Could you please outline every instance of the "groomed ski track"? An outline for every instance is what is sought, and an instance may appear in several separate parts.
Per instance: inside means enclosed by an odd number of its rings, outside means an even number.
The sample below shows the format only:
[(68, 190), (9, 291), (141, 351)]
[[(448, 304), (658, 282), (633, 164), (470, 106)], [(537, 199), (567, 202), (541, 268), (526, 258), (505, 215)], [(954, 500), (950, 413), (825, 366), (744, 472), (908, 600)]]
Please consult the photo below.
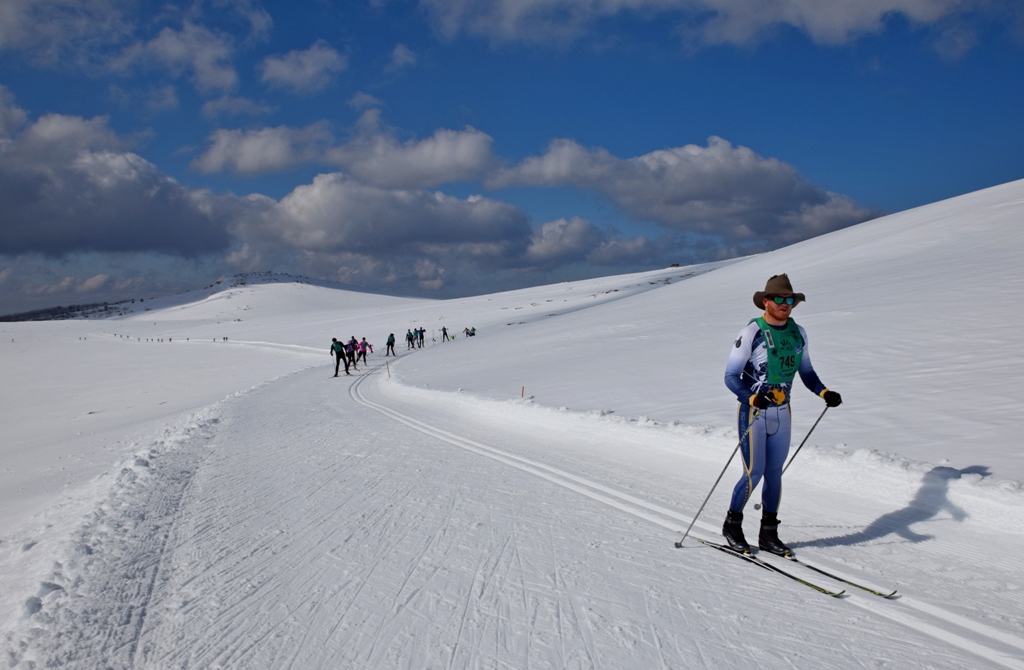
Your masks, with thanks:
[[(1016, 557), (989, 534), (938, 520), (934, 542), (911, 543), (895, 537), (829, 546), (827, 537), (851, 535), (892, 510), (840, 503), (796, 478), (787, 490), (789, 540), (807, 561), (867, 583), (899, 588), (903, 598), (892, 602), (856, 592), (839, 601), (695, 545), (672, 548), (722, 464), (679, 444), (679, 436), (567, 417), (542, 439), (484, 408), (478, 418), (458, 408), (446, 411), (451, 398), (401, 386), (380, 366), (352, 377), (330, 378), (325, 366), (294, 373), (216, 404), (161, 435), (125, 467), (109, 497), (90, 519), (37, 598), (50, 623), (8, 640), (8, 660), (58, 667), (165, 668), (676, 668), (760, 667), (1024, 668), (1021, 591), (1005, 588)], [(921, 592), (914, 575), (935, 566), (947, 575), (945, 592)], [(717, 496), (693, 532), (711, 538), (717, 535)], [(644, 467), (633, 467), (623, 452), (645, 450)]]

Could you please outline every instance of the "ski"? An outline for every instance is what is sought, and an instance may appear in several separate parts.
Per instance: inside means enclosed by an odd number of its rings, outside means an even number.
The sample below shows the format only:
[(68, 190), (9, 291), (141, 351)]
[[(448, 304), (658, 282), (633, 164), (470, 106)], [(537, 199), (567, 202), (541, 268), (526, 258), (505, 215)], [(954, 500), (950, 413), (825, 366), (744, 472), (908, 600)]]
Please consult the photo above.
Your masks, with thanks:
[(872, 594), (887, 599), (891, 599), (897, 596), (897, 590), (892, 590), (889, 594), (852, 581), (834, 574), (810, 564), (804, 562), (791, 555), (790, 556), (781, 557), (803, 566), (820, 574), (845, 584), (849, 586), (857, 588)]
[(764, 560), (750, 554), (743, 554), (738, 552), (727, 546), (697, 538), (698, 542), (714, 548), (724, 553), (729, 554), (763, 568), (767, 570), (784, 576), (819, 592), (836, 598), (841, 597), (845, 594), (845, 590), (835, 591), (828, 589), (809, 581), (803, 579)]

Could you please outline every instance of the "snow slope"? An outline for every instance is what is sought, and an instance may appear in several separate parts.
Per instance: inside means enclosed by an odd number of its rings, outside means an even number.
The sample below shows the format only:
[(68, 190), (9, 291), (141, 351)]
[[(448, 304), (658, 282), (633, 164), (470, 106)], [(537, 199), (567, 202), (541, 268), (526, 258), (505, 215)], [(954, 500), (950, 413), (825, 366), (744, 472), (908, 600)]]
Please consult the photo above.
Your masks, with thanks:
[[(1024, 467), (1011, 404), (1024, 366), (1014, 338), (1022, 289), (1024, 182), (1017, 182), (850, 228), (762, 256), (708, 266), (669, 269), (448, 301), (388, 298), (299, 283), (253, 284), (177, 297), (163, 308), (105, 321), (2, 324), (4, 432), (0, 448), (0, 615), (6, 660), (13, 667), (205, 668), (762, 667), (1024, 668), (1024, 597), (1018, 556), (1024, 544)], [(673, 549), (735, 446), (734, 401), (720, 379), (734, 335), (756, 312), (749, 298), (770, 275), (784, 270), (808, 299), (794, 315), (808, 330), (815, 367), (846, 403), (827, 413), (786, 477), (782, 534), (804, 560), (874, 587), (898, 587), (902, 598), (885, 600), (851, 587), (837, 600), (692, 542)], [(331, 337), (367, 336), (377, 350), (353, 377), (333, 378), (327, 351)], [(734, 462), (693, 530), (696, 537), (715, 538), (739, 465)], [(797, 440), (819, 414), (822, 401), (801, 390), (794, 399)], [(440, 343), (439, 327), (475, 327), (479, 336)], [(427, 327), (427, 348), (406, 351), (404, 331)], [(845, 585), (789, 563), (799, 576), (836, 590)], [(398, 360), (380, 356), (390, 331), (399, 338)], [(747, 534), (756, 533), (756, 512), (748, 508)]]

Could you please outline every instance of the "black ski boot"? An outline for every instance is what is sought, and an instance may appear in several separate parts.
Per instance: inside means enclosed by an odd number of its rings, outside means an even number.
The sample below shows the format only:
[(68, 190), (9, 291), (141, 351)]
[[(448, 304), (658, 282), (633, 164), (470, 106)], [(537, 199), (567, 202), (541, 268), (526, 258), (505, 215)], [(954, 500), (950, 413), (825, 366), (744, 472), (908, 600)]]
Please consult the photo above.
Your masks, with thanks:
[(791, 551), (786, 545), (782, 543), (778, 536), (778, 532), (779, 521), (776, 513), (770, 513), (764, 512), (762, 518), (758, 541), (758, 546), (761, 550), (784, 557), (789, 557), (793, 555)]
[(743, 516), (742, 512), (734, 512), (729, 509), (723, 528), (722, 533), (730, 548), (739, 553), (747, 554), (751, 553), (749, 545), (746, 541), (743, 533), (742, 526)]

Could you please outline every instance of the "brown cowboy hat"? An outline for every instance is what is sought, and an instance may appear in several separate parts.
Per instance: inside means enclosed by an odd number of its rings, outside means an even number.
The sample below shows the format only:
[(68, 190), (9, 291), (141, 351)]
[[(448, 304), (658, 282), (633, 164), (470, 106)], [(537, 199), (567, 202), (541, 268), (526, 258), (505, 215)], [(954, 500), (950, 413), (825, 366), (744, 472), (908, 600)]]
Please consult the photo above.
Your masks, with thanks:
[(794, 305), (804, 301), (806, 296), (802, 293), (795, 293), (788, 277), (785, 273), (771, 277), (767, 282), (764, 291), (759, 291), (754, 294), (753, 301), (758, 309), (764, 309), (763, 299), (768, 296), (772, 296), (784, 294), (792, 295), (795, 299)]

